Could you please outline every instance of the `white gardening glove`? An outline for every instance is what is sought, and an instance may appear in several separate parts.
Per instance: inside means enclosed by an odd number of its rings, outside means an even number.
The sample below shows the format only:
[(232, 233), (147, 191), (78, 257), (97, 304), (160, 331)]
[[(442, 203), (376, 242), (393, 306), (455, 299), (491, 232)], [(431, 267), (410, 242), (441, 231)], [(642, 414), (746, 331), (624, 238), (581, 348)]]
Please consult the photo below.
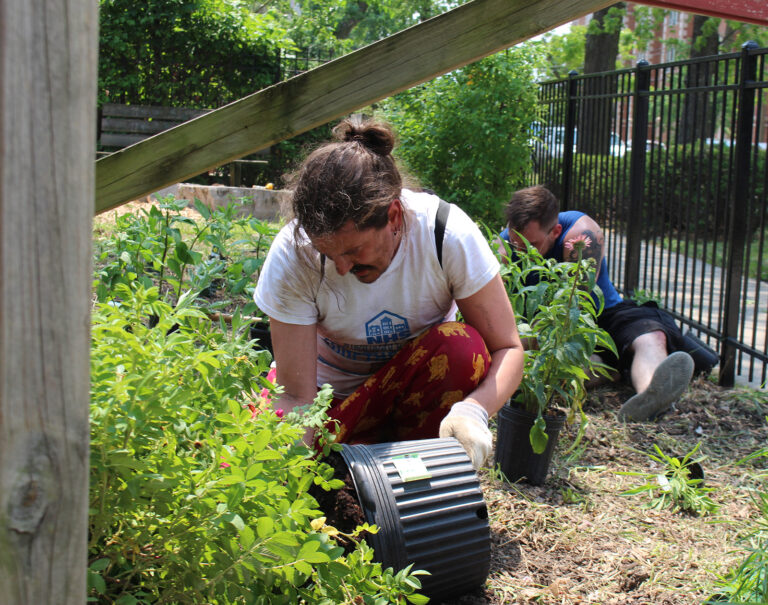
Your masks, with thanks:
[(439, 428), (439, 434), (440, 438), (453, 437), (458, 440), (469, 456), (474, 469), (478, 470), (484, 464), (492, 449), (492, 436), (488, 426), (488, 412), (478, 404), (466, 401), (459, 401), (452, 406), (449, 412), (442, 421)]

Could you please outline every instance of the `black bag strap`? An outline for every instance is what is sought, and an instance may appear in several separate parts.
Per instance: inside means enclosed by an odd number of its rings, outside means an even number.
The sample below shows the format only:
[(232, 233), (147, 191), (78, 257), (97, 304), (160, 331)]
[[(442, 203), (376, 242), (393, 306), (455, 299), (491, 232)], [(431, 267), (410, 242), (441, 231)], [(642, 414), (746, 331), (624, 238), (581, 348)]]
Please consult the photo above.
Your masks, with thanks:
[(447, 220), (450, 210), (450, 204), (441, 199), (440, 199), (436, 216), (434, 233), (437, 252), (437, 256), (441, 269), (442, 267), (442, 253), (443, 241)]

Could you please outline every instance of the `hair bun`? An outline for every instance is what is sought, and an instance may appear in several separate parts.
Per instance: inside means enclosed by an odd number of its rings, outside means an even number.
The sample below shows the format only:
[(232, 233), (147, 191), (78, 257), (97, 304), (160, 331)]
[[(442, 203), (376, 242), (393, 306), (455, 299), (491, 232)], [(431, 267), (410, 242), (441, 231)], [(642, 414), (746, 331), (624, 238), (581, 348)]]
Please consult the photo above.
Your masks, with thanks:
[(370, 120), (365, 120), (358, 116), (354, 116), (344, 120), (333, 129), (334, 135), (343, 142), (358, 142), (374, 153), (383, 156), (391, 155), (395, 142), (395, 135), (388, 126), (382, 123)]

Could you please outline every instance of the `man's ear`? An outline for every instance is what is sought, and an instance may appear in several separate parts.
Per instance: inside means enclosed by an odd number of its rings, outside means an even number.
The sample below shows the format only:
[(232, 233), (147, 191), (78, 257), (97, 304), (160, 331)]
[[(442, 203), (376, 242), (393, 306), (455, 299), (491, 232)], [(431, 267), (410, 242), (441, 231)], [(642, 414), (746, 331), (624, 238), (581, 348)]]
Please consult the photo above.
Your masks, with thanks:
[(395, 199), (390, 205), (388, 209), (388, 222), (394, 226), (398, 230), (403, 227), (403, 208), (400, 199)]
[(563, 225), (558, 222), (552, 230), (552, 234), (556, 240), (561, 234), (563, 229)]

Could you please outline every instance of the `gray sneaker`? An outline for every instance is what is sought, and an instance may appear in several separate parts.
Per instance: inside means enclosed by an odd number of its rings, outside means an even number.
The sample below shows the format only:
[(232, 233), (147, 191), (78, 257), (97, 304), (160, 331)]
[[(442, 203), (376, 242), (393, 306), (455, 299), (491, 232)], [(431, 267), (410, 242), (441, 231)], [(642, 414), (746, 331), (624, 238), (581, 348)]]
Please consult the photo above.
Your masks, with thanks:
[(648, 388), (644, 391), (633, 396), (624, 403), (618, 413), (619, 419), (627, 421), (642, 421), (651, 419), (668, 409), (671, 404), (680, 397), (687, 387), (692, 377), (694, 369), (694, 361), (688, 353), (682, 351), (678, 351), (671, 354), (656, 368)]

